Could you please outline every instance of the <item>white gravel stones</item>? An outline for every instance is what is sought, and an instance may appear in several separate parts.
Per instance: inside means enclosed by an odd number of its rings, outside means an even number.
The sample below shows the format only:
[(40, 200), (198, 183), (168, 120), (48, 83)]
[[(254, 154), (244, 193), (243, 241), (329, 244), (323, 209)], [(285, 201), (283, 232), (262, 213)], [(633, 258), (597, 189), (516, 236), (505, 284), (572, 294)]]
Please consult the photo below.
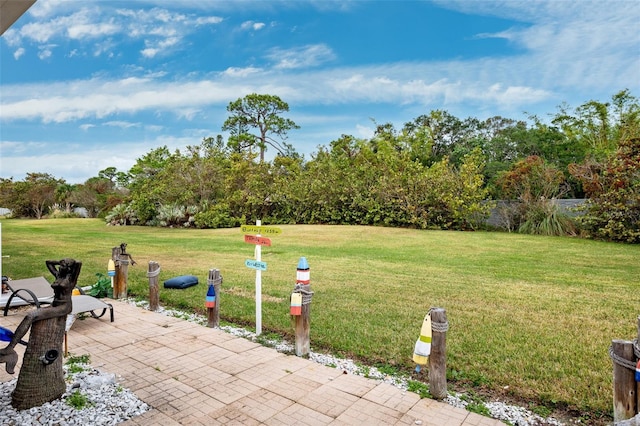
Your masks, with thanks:
[[(562, 426), (565, 424), (553, 418), (544, 418), (522, 407), (511, 405), (497, 401), (484, 403), (485, 407), (489, 410), (491, 417), (497, 419), (505, 421), (514, 426)], [(461, 394), (457, 393), (448, 395), (446, 402), (453, 406), (466, 409), (469, 402), (465, 400)]]
[(634, 417), (630, 419), (626, 420), (619, 421), (615, 423), (615, 426), (640, 426), (640, 414), (639, 414)]
[[(69, 373), (65, 365), (67, 385), (67, 390), (60, 399), (27, 410), (17, 411), (11, 405), (11, 394), (16, 387), (17, 378), (8, 382), (0, 383), (0, 424), (8, 426), (37, 425), (57, 425), (61, 426), (84, 425), (114, 425), (132, 418), (148, 411), (150, 407), (136, 397), (133, 393), (117, 384), (115, 375), (101, 372), (87, 365), (83, 365), (84, 370), (76, 373)], [(78, 410), (67, 403), (66, 398), (78, 391), (87, 401), (86, 407)]]

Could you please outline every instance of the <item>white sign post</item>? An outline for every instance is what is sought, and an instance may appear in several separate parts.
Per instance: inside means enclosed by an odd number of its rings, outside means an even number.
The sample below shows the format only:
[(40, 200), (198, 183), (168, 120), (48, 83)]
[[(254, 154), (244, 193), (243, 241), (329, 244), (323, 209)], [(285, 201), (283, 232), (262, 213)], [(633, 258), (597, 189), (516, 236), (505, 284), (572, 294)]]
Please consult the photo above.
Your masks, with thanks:
[(260, 235), (264, 234), (271, 235), (278, 235), (283, 231), (279, 228), (267, 226), (261, 227), (261, 220), (256, 220), (256, 226), (248, 225), (242, 225), (241, 230), (244, 234), (255, 233), (258, 235), (245, 235), (245, 242), (249, 243), (256, 244), (254, 251), (255, 260), (247, 259), (244, 264), (249, 268), (256, 269), (255, 289), (256, 295), (256, 335), (260, 335), (262, 330), (261, 318), (262, 314), (261, 305), (261, 272), (267, 270), (267, 264), (261, 261), (261, 246), (266, 245), (270, 246), (271, 242), (268, 238), (264, 238)]
[[(262, 285), (261, 280), (261, 269), (256, 269), (255, 287), (256, 295), (256, 335), (260, 335), (262, 330), (261, 317), (262, 317), (261, 302), (261, 289)], [(255, 258), (257, 262), (261, 262), (261, 245), (255, 245)], [(256, 220), (256, 226), (261, 226), (261, 220)], [(257, 236), (258, 237), (262, 236), (259, 233)]]

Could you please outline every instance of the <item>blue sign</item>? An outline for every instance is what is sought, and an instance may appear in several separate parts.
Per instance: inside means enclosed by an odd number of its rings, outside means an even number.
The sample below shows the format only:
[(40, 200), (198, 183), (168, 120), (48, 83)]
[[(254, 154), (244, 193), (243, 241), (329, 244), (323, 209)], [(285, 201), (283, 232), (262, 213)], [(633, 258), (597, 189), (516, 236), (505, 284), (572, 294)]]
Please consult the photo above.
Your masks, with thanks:
[(245, 265), (249, 268), (255, 269), (257, 270), (266, 271), (267, 269), (267, 264), (264, 262), (259, 261), (250, 259), (249, 259), (245, 261)]

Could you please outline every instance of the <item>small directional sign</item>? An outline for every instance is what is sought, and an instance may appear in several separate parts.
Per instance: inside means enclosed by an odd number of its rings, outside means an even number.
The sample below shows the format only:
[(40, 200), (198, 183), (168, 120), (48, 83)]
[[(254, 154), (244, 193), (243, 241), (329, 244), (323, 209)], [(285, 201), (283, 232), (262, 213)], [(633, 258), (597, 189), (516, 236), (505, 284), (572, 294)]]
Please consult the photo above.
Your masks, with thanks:
[(271, 241), (269, 238), (259, 237), (252, 235), (245, 235), (244, 238), (244, 242), (258, 245), (271, 246)]
[(267, 226), (247, 225), (241, 225), (241, 232), (245, 234), (249, 234), (272, 235), (277, 235), (282, 233), (282, 230), (280, 228)]
[(246, 265), (249, 269), (250, 268), (258, 270), (265, 271), (267, 270), (267, 266), (266, 262), (259, 261), (251, 259), (247, 259), (245, 262), (245, 267)]

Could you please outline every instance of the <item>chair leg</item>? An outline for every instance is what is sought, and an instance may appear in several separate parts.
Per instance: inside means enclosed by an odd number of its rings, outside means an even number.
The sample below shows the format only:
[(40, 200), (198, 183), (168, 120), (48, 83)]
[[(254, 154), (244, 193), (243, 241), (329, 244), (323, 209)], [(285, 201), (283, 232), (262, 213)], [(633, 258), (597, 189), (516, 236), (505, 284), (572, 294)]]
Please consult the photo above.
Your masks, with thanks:
[(111, 304), (107, 303), (108, 308), (104, 308), (100, 314), (97, 314), (93, 311), (89, 311), (90, 315), (94, 318), (98, 319), (102, 317), (106, 313), (107, 309), (109, 310), (110, 314), (110, 322), (114, 322), (114, 314), (113, 307)]

